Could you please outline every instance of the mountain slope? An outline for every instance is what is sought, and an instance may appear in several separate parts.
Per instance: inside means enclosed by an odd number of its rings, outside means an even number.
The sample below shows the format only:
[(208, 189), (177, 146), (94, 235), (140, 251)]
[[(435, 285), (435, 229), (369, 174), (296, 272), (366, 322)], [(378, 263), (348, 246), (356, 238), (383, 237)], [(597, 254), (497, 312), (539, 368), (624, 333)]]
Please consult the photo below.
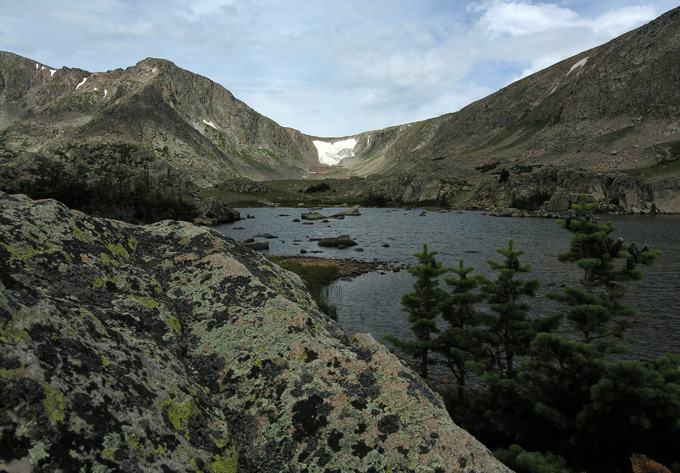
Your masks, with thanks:
[(66, 68), (55, 70), (29, 59), (2, 52), (0, 56), (0, 130), (5, 154), (18, 155), (28, 152), (42, 154), (51, 159), (74, 148), (105, 142), (130, 144), (149, 153), (149, 159), (160, 159), (172, 167), (180, 169), (198, 186), (210, 185), (228, 177), (240, 176), (258, 180), (302, 176), (308, 167), (317, 164), (316, 151), (310, 140), (298, 131), (281, 127), (271, 120), (257, 113), (221, 86), (203, 77), (184, 70), (165, 60), (147, 59), (128, 69), (96, 73)]
[(475, 186), (497, 180), (502, 170), (507, 169), (514, 178), (545, 166), (563, 166), (595, 172), (612, 172), (638, 169), (637, 174), (644, 175), (647, 168), (680, 159), (680, 44), (680, 7), (641, 27), (603, 45), (577, 55), (511, 84), (499, 91), (466, 107), (458, 112), (421, 122), (359, 135), (354, 157), (340, 163), (344, 175), (390, 175), (401, 176), (417, 173), (424, 179), (437, 177), (441, 181), (457, 177)]

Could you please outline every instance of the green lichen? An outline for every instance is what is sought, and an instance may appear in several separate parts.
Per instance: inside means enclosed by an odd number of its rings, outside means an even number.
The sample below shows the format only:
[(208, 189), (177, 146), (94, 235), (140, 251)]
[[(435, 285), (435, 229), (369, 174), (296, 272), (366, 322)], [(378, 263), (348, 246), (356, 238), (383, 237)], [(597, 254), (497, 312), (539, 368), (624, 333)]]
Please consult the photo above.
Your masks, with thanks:
[(121, 263), (117, 260), (112, 258), (108, 255), (106, 253), (102, 252), (101, 254), (100, 252), (100, 257), (104, 266), (119, 266)]
[(167, 316), (168, 322), (171, 328), (176, 332), (178, 336), (181, 336), (182, 332), (181, 325), (178, 318), (173, 315), (172, 313), (168, 313)]
[(106, 276), (103, 278), (99, 276), (96, 276), (93, 285), (98, 288), (103, 288), (110, 282), (114, 284), (116, 288), (120, 287), (121, 281), (120, 277), (117, 276), (112, 278)]
[(102, 455), (103, 457), (113, 461), (115, 452), (107, 448), (102, 451)]
[(171, 422), (174, 428), (179, 431), (183, 425), (188, 423), (189, 418), (193, 415), (197, 413), (197, 410), (192, 399), (182, 403), (176, 402), (170, 399), (168, 399), (160, 404), (166, 411)]
[(110, 365), (110, 361), (108, 360), (106, 356), (102, 355), (101, 358), (102, 362), (102, 366), (104, 370), (107, 370), (109, 365)]
[(153, 451), (155, 455), (160, 455), (164, 453), (164, 449), (162, 445), (158, 445)]
[(115, 244), (109, 242), (105, 243), (106, 247), (112, 254), (120, 259), (130, 259), (129, 252), (124, 248), (122, 244), (119, 243)]
[(72, 223), (70, 224), (73, 236), (77, 239), (84, 242), (91, 243), (93, 242), (92, 237), (88, 233), (83, 230), (81, 230), (74, 222), (70, 222)]
[(216, 447), (221, 449), (225, 447), (227, 444), (229, 439), (226, 435), (219, 439), (217, 439), (212, 435), (210, 435), (211, 440), (212, 440)]
[(200, 470), (198, 466), (195, 458), (191, 458), (190, 457), (189, 462), (193, 467), (195, 469), (196, 473), (203, 473), (202, 470)]
[(6, 344), (17, 344), (22, 341), (27, 342), (31, 341), (30, 335), (26, 331), (14, 329), (14, 317), (12, 319), (0, 322), (0, 341)]
[(0, 245), (4, 247), (10, 254), (10, 263), (11, 263), (17, 260), (22, 261), (25, 271), (32, 272), (36, 270), (29, 264), (29, 259), (37, 255), (40, 251), (37, 249), (32, 247), (26, 242), (22, 242), (17, 245), (8, 244), (0, 242)]
[(232, 444), (232, 455), (224, 458), (219, 455), (215, 455), (212, 462), (209, 462), (209, 466), (214, 473), (237, 473), (238, 455), (235, 445)]
[(138, 302), (147, 308), (152, 309), (158, 308), (160, 304), (156, 301), (152, 299), (146, 298), (139, 296), (131, 295), (126, 298), (129, 300), (134, 300)]
[(128, 241), (128, 247), (134, 252), (136, 252), (139, 242), (137, 241), (135, 237), (130, 237)]
[(154, 278), (153, 279), (154, 284), (155, 282), (154, 291), (157, 294), (161, 294), (163, 291), (162, 285)]
[(99, 325), (102, 325), (102, 323), (92, 312), (85, 308), (79, 308), (80, 312), (81, 312), (81, 316), (86, 316), (92, 320), (94, 322)]
[(17, 376), (25, 371), (25, 367), (21, 365), (21, 367), (13, 369), (10, 369), (0, 368), (0, 378), (7, 380), (10, 380)]
[(49, 419), (55, 423), (60, 422), (65, 420), (65, 416), (64, 411), (65, 405), (63, 393), (57, 389), (52, 388), (45, 385), (44, 390), (45, 397), (42, 402)]
[(110, 433), (105, 436), (103, 443), (104, 450), (102, 452), (102, 456), (111, 460), (114, 460), (114, 456), (116, 452), (120, 449), (122, 444), (120, 434), (116, 433)]
[(183, 237), (183, 238), (179, 240), (178, 244), (182, 246), (186, 246), (190, 242), (190, 238), (186, 237)]
[(128, 446), (131, 450), (139, 449), (140, 447), (140, 439), (136, 437), (137, 436), (133, 433), (132, 433), (128, 435), (127, 434), (126, 439)]

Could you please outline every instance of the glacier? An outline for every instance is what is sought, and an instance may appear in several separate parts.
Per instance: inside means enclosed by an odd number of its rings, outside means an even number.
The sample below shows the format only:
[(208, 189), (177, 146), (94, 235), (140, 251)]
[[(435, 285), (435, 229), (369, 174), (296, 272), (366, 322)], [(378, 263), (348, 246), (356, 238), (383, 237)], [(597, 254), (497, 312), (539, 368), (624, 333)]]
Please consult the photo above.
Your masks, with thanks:
[(313, 143), (317, 149), (319, 162), (323, 164), (332, 166), (337, 165), (345, 158), (354, 156), (353, 150), (357, 143), (356, 139), (352, 138), (333, 142), (329, 142), (318, 140), (314, 140)]

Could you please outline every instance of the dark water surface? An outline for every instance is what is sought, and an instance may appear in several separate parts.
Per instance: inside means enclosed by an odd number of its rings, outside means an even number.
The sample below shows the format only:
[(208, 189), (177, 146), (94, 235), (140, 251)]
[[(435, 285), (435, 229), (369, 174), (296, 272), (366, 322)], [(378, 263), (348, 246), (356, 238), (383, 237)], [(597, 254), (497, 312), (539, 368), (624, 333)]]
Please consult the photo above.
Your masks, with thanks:
[[(324, 252), (307, 256), (385, 261), (393, 265), (416, 265), (415, 252), (420, 252), (424, 243), (440, 253), (436, 258), (447, 266), (458, 266), (460, 259), (480, 273), (491, 276), (486, 260), (503, 260), (496, 248), (506, 248), (510, 239), (514, 240), (514, 249), (526, 251), (520, 261), (531, 264), (532, 270), (528, 277), (541, 281), (541, 295), (548, 291), (560, 291), (562, 286), (576, 284), (581, 274), (573, 264), (557, 262), (557, 253), (568, 251), (571, 233), (560, 228), (553, 219), (492, 217), (480, 212), (426, 212), (422, 217), (422, 210), (360, 208), (362, 215), (328, 222), (315, 221), (313, 226), (294, 221), (307, 209), (275, 208), (240, 208), (242, 216), (249, 214), (256, 217), (217, 228), (239, 242), (265, 232), (279, 237), (270, 241), (269, 255), (299, 255), (301, 249)], [(680, 355), (680, 215), (664, 215), (650, 216), (636, 215), (631, 216), (602, 216), (600, 220), (613, 222), (617, 229), (613, 238), (623, 237), (625, 242), (662, 250), (663, 254), (653, 267), (645, 268), (643, 281), (628, 284), (627, 299), (647, 321), (628, 332), (627, 343), (633, 356), (647, 359), (668, 352)], [(337, 304), (340, 324), (350, 337), (356, 332), (369, 332), (380, 342), (388, 332), (402, 338), (410, 338), (406, 315), (400, 308), (401, 295), (411, 289), (415, 279), (406, 271), (384, 271), (366, 274), (349, 280), (336, 281), (329, 289), (331, 302)], [(313, 238), (332, 237), (349, 234), (365, 251), (341, 250), (318, 247)], [(529, 301), (535, 314), (551, 313), (561, 309), (561, 305), (540, 296)], [(323, 209), (321, 213), (329, 215), (345, 209)]]

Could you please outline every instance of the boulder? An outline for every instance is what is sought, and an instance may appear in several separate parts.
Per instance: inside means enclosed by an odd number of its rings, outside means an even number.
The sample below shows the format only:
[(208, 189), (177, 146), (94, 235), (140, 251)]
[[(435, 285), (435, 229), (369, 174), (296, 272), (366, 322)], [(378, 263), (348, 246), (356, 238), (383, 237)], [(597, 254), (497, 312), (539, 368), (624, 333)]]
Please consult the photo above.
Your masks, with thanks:
[(361, 214), (359, 210), (359, 205), (357, 205), (345, 211), (339, 212), (333, 215), (334, 218), (342, 217), (347, 216), (360, 216)]
[(322, 220), (327, 218), (327, 217), (318, 212), (310, 212), (306, 213), (302, 213), (300, 217), (304, 220)]
[(221, 200), (214, 198), (209, 198), (200, 200), (199, 209), (199, 215), (194, 221), (194, 223), (208, 225), (219, 225), (228, 223), (232, 223), (240, 219), (240, 213), (230, 207)]
[(330, 238), (322, 238), (318, 240), (318, 246), (327, 247), (341, 247), (345, 248), (358, 245), (357, 243), (347, 235), (339, 235), (341, 236)]
[(430, 471), (435, 472), (509, 472), (479, 442), (454, 424), (445, 411), (442, 400), (415, 373), (369, 335), (358, 334), (351, 342), (335, 322), (319, 311), (300, 279), (210, 228), (175, 221), (139, 226), (87, 216), (52, 200), (37, 201), (0, 193), (0, 343), (2, 443), (0, 469), (12, 471), (302, 472)]

